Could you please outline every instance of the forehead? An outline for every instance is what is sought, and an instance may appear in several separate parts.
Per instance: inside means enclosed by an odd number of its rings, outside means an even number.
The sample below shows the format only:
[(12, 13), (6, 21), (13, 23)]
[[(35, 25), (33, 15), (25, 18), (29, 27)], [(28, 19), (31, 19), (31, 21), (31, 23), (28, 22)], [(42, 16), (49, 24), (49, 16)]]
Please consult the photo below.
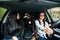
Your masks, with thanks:
[(18, 15), (22, 15), (19, 13), (15, 14)]
[(44, 15), (43, 11), (41, 14), (40, 12), (40, 15)]

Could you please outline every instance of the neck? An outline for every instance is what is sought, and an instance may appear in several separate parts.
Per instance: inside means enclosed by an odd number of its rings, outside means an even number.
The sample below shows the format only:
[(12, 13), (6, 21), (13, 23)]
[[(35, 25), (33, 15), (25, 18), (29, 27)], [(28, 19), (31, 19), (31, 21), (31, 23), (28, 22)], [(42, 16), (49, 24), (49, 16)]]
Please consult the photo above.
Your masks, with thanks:
[(40, 22), (44, 22), (42, 21), (44, 20), (40, 19), (39, 18)]

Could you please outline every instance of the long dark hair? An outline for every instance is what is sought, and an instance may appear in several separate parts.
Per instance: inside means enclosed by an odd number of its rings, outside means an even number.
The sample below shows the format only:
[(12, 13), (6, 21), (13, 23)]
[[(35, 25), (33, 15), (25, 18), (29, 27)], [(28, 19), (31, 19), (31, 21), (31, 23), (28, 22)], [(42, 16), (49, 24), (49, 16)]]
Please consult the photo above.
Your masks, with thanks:
[(45, 26), (45, 12), (44, 11), (40, 11), (38, 15), (38, 20), (41, 25), (41, 22), (39, 20), (40, 14), (43, 13), (44, 13), (44, 20), (43, 18), (44, 28)]

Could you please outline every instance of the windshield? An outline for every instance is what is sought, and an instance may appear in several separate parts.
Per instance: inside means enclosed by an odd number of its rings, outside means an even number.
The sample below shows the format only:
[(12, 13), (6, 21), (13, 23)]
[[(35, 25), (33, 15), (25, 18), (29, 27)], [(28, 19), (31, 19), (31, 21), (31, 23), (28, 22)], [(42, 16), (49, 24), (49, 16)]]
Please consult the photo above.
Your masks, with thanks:
[(2, 18), (3, 17), (7, 10), (7, 9), (0, 7), (0, 22)]
[(51, 16), (54, 22), (55, 21), (56, 21), (60, 19), (60, 7), (56, 7), (54, 8), (48, 9), (48, 11)]

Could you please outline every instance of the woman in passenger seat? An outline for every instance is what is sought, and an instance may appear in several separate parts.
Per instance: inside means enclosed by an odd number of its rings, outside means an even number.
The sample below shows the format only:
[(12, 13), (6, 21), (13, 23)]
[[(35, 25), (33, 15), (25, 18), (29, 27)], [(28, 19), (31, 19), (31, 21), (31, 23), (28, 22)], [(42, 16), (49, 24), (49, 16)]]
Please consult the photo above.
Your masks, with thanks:
[[(35, 20), (35, 22), (37, 33), (39, 36), (38, 40), (46, 40), (47, 38), (46, 34), (48, 33), (45, 33), (44, 29), (45, 30), (47, 28), (49, 28), (49, 26), (47, 22), (45, 20), (45, 13), (46, 12), (42, 11), (39, 13), (38, 20)], [(49, 32), (52, 34), (53, 34), (53, 31)]]

